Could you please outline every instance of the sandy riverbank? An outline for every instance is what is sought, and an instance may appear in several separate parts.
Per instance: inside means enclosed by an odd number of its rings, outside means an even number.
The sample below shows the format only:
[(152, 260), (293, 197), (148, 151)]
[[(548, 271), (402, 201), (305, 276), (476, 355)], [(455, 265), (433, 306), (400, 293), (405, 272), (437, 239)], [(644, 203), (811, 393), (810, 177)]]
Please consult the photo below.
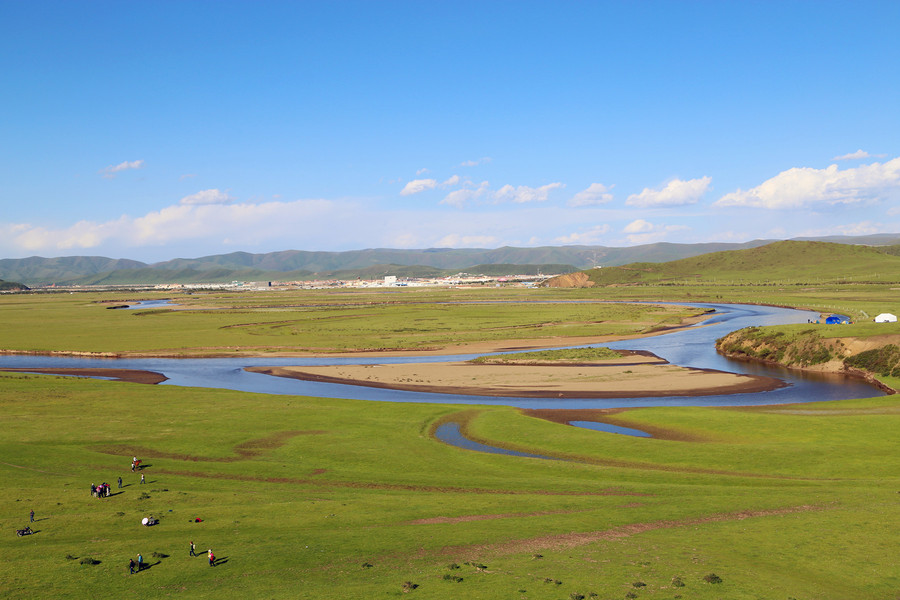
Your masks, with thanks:
[(335, 383), (421, 392), (499, 397), (571, 398), (632, 398), (662, 396), (695, 396), (760, 392), (783, 387), (783, 382), (773, 378), (735, 374), (717, 371), (685, 368), (668, 364), (655, 357), (628, 356), (618, 360), (573, 364), (475, 364), (467, 362), (285, 367), (249, 367), (247, 371), (317, 382)]

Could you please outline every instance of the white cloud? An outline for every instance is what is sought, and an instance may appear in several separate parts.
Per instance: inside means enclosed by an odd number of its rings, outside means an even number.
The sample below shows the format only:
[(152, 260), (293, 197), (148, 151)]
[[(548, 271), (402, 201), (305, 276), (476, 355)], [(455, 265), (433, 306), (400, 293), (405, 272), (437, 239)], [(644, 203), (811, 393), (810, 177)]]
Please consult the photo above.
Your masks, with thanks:
[(181, 181), (192, 178), (196, 177), (197, 175), (193, 173), (187, 173), (185, 174), (184, 174), (179, 177), (179, 181)]
[(127, 170), (141, 169), (144, 165), (144, 160), (127, 161), (114, 165), (108, 166), (98, 171), (106, 178), (114, 178), (117, 173)]
[(428, 172), (430, 170), (426, 168), (421, 168), (416, 171), (416, 175), (418, 176)]
[(610, 192), (613, 186), (608, 187), (599, 183), (592, 183), (588, 188), (576, 194), (568, 203), (568, 205), (574, 207), (598, 205), (607, 203), (613, 200), (613, 196)]
[(191, 195), (184, 197), (180, 200), (180, 205), (197, 205), (220, 204), (227, 204), (231, 202), (235, 199), (226, 192), (221, 191), (217, 189), (210, 189), (201, 191)]
[(711, 182), (711, 177), (707, 176), (701, 178), (684, 181), (675, 178), (669, 182), (661, 189), (654, 189), (646, 188), (640, 193), (629, 196), (626, 201), (627, 205), (639, 207), (666, 207), (687, 205), (696, 203), (707, 190)]
[(546, 201), (551, 190), (566, 187), (559, 181), (536, 188), (522, 186), (514, 187), (508, 184), (499, 189), (493, 196), (498, 202), (509, 201), (516, 203), (541, 202)]
[(401, 190), (400, 195), (404, 196), (416, 194), (427, 190), (434, 189), (437, 185), (437, 181), (434, 179), (416, 179), (418, 180), (413, 180), (407, 183), (405, 187)]
[(861, 149), (860, 149), (855, 152), (847, 154), (834, 157), (832, 160), (852, 160), (870, 158), (871, 156), (869, 153)]
[(554, 242), (566, 245), (595, 245), (600, 244), (604, 237), (611, 229), (608, 224), (596, 226), (585, 232), (573, 233), (555, 238)]
[(863, 221), (855, 223), (847, 223), (826, 227), (806, 230), (793, 236), (795, 237), (817, 237), (834, 235), (855, 236), (859, 236), (870, 235), (880, 233), (890, 233), (896, 231), (896, 226), (879, 223), (875, 223), (871, 221)]
[(637, 219), (624, 227), (623, 232), (627, 234), (626, 239), (633, 244), (642, 244), (651, 243), (665, 239), (671, 233), (688, 229), (688, 227), (679, 225), (655, 225), (643, 219)]
[(24, 224), (5, 225), (4, 247), (46, 252), (65, 251), (111, 246), (130, 248), (202, 240), (220, 243), (224, 239), (231, 239), (237, 244), (251, 244), (270, 237), (293, 234), (311, 218), (327, 216), (331, 220), (339, 219), (342, 212), (335, 209), (335, 203), (323, 200), (299, 200), (290, 202), (271, 202), (256, 204), (181, 204), (169, 206), (137, 218), (128, 216), (105, 222), (80, 221), (67, 228), (52, 229)]
[(449, 193), (440, 203), (458, 207), (460, 208), (470, 201), (476, 200), (482, 197), (489, 192), (489, 182), (484, 181), (476, 187), (472, 187), (472, 184), (467, 182), (463, 188)]
[(638, 219), (633, 221), (627, 225), (623, 228), (623, 232), (628, 233), (643, 233), (648, 232), (653, 230), (653, 225), (647, 221), (643, 219)]
[(821, 205), (853, 204), (865, 201), (895, 198), (900, 194), (900, 157), (882, 164), (877, 163), (841, 170), (834, 164), (825, 169), (803, 168), (793, 168), (782, 172), (756, 187), (746, 191), (740, 190), (727, 194), (715, 202), (713, 206), (739, 206), (774, 209), (790, 209)]
[(448, 187), (453, 186), (459, 184), (460, 180), (459, 175), (453, 175), (441, 184), (442, 187)]
[(458, 166), (467, 167), (472, 167), (491, 162), (492, 159), (489, 157), (483, 157), (476, 160), (470, 160), (464, 161)]

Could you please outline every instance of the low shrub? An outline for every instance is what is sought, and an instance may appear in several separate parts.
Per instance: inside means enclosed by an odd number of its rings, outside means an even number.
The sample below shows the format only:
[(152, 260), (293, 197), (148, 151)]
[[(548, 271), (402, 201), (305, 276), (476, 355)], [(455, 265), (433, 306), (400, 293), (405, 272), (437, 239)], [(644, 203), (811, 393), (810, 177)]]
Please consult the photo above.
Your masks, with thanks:
[(706, 583), (717, 584), (722, 583), (723, 580), (717, 575), (715, 573), (711, 573), (704, 576), (703, 579)]
[(846, 367), (861, 369), (886, 377), (900, 377), (900, 348), (895, 344), (888, 344), (879, 348), (865, 351), (845, 359), (844, 363)]

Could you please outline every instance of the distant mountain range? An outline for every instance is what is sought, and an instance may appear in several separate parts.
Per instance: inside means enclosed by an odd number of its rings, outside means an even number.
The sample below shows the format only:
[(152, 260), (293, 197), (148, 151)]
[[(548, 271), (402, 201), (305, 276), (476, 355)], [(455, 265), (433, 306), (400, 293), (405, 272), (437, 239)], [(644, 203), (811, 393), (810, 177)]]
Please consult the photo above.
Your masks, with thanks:
[[(691, 244), (660, 243), (621, 248), (598, 246), (551, 246), (531, 248), (504, 247), (495, 249), (371, 249), (340, 252), (323, 252), (290, 250), (260, 254), (240, 252), (189, 259), (180, 258), (151, 264), (133, 260), (88, 256), (46, 258), (0, 259), (0, 280), (22, 283), (31, 287), (45, 285), (76, 285), (180, 283), (214, 283), (235, 281), (283, 281), (325, 279), (371, 279), (391, 275), (403, 277), (430, 277), (466, 272), (473, 274), (500, 275), (572, 272), (596, 266), (619, 266), (636, 262), (660, 263), (722, 251), (760, 247), (777, 240), (756, 240), (743, 243), (713, 243)], [(823, 241), (855, 245), (888, 246), (900, 244), (900, 234), (880, 234), (867, 236), (835, 236), (815, 238), (794, 238), (800, 241)]]

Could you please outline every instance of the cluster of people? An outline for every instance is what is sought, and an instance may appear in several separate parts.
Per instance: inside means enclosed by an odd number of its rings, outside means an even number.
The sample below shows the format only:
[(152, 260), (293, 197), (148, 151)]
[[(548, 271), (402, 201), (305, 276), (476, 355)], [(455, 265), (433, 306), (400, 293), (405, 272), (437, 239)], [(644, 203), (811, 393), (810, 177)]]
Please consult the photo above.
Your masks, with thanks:
[(109, 496), (111, 492), (111, 488), (110, 484), (104, 482), (98, 485), (91, 483), (91, 495), (100, 498), (105, 496)]
[[(136, 561), (133, 557), (129, 561), (129, 573), (133, 574), (144, 569), (145, 567), (142, 555), (138, 553)], [(91, 484), (91, 494), (99, 497), (110, 494), (110, 486), (106, 483), (98, 485)], [(155, 525), (159, 523), (159, 519), (152, 516), (142, 518), (141, 524), (147, 526)], [(216, 557), (211, 549), (207, 549), (207, 555), (209, 566), (216, 566)], [(137, 469), (140, 469), (141, 461), (134, 457), (132, 458), (131, 468), (133, 472)], [(198, 556), (194, 542), (190, 540), (190, 556)], [(122, 480), (120, 476), (118, 479), (118, 486), (122, 488)], [(146, 482), (142, 473), (140, 483)], [(203, 519), (197, 518), (192, 520), (200, 523)]]

